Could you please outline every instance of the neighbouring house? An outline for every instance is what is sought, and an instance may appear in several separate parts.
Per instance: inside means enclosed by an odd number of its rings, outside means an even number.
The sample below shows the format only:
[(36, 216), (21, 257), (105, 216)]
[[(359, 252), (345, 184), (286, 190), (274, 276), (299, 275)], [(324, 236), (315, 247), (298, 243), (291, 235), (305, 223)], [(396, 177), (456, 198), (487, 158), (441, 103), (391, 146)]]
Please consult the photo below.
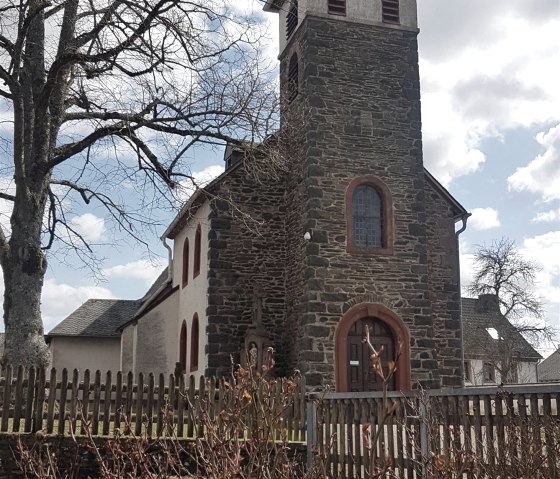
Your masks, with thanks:
[(556, 350), (539, 364), (537, 367), (538, 377), (538, 382), (560, 382), (560, 351)]
[(462, 311), (465, 385), (478, 385), (508, 383), (536, 383), (538, 378), (537, 366), (542, 357), (500, 311), (498, 300), (495, 295), (488, 294), (473, 298), (462, 298)]
[[(128, 319), (113, 323), (120, 332), (120, 364), (124, 370), (147, 373), (174, 372), (177, 363), (183, 371), (197, 375), (222, 375), (230, 372), (231, 362), (243, 361), (242, 351), (250, 349), (260, 358), (267, 347), (274, 346), (279, 375), (299, 369), (311, 388), (333, 385), (338, 391), (380, 390), (382, 384), (370, 363), (370, 352), (362, 341), (365, 328), (371, 329), (373, 345), (381, 350), (383, 367), (396, 360), (397, 372), (389, 386), (393, 389), (407, 389), (418, 384), (432, 388), (459, 386), (464, 383), (458, 238), (470, 214), (423, 167), (416, 0), (291, 1), (267, 0), (265, 10), (280, 15), (281, 131), (256, 148), (227, 146), (225, 154), (226, 171), (215, 180), (193, 194), (161, 237), (171, 250), (168, 272), (161, 276)], [(285, 163), (269, 160), (280, 157)]]
[(121, 369), (121, 336), (116, 329), (130, 319), (140, 305), (140, 300), (90, 299), (72, 313), (48, 333), (45, 337), (51, 353), (51, 366), (61, 370), (65, 368), (69, 370), (77, 369), (83, 371), (87, 369), (105, 371), (117, 371)]

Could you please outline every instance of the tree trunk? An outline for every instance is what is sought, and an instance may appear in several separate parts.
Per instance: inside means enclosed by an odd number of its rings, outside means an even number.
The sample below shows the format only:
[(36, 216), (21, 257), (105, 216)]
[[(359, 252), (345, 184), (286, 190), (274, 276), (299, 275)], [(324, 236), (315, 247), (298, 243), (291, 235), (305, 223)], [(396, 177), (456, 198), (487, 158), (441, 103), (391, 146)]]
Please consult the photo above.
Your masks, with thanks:
[(29, 200), (22, 202), (16, 202), (12, 216), (12, 232), (8, 250), (4, 251), (3, 268), (5, 288), (4, 297), (4, 319), (6, 334), (4, 357), (5, 364), (29, 366), (46, 366), (49, 362), (49, 352), (44, 340), (44, 333), (40, 308), (41, 294), (46, 266), (46, 260), (41, 248), (40, 234), (45, 201), (35, 197), (38, 201)]

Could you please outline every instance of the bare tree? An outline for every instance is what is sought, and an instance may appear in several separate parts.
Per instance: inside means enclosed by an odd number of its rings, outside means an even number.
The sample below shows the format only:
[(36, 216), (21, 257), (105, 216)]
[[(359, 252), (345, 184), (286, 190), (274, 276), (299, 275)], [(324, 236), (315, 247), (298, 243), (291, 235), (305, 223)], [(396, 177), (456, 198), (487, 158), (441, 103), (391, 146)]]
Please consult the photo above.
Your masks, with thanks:
[(40, 297), (47, 265), (46, 252), (62, 242), (71, 247), (82, 247), (85, 262), (91, 260), (92, 248), (72, 225), (68, 209), (73, 201), (103, 208), (118, 227), (142, 241), (142, 232), (153, 224), (148, 210), (163, 203), (173, 206), (173, 193), (179, 185), (194, 181), (188, 168), (187, 152), (199, 144), (259, 142), (276, 128), (276, 93), (259, 54), (260, 30), (254, 20), (230, 9), (226, 0), (0, 0), (0, 113), (9, 120), (0, 124), (4, 159), (0, 171), (5, 186), (0, 191), (0, 199), (11, 203), (10, 224), (0, 225), (0, 261), (4, 277), (4, 319), (6, 331), (5, 358), (10, 364), (36, 365), (48, 362), (40, 310)]
[(556, 332), (545, 320), (544, 315), (543, 300), (533, 290), (539, 269), (537, 265), (523, 257), (511, 239), (503, 238), (495, 241), (489, 246), (479, 246), (474, 258), (475, 272), (473, 280), (466, 290), (473, 296), (491, 295), (501, 313), (496, 319), (496, 324), (489, 325), (496, 337), (490, 339), (491, 343), (487, 348), (490, 362), (500, 373), (502, 382), (516, 382), (517, 363), (526, 340), (535, 347), (543, 340), (552, 340)]

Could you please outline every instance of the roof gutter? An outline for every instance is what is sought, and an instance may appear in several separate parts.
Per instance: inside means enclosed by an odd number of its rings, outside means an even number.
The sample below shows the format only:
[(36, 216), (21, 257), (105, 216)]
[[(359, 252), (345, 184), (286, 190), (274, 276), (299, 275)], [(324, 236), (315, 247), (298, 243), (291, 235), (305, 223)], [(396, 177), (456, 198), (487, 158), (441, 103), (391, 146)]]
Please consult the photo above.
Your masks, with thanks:
[(457, 281), (459, 297), (460, 325), (461, 338), (462, 342), (461, 353), (461, 368), (462, 372), (461, 379), (461, 387), (465, 389), (465, 378), (464, 369), (465, 365), (464, 342), (463, 313), (462, 312), (461, 288), (460, 267), (459, 242), (459, 235), (466, 230), (468, 218), (473, 214), (466, 212), (459, 217), (462, 221), (462, 227), (455, 232), (456, 244), (458, 260), (457, 263)]

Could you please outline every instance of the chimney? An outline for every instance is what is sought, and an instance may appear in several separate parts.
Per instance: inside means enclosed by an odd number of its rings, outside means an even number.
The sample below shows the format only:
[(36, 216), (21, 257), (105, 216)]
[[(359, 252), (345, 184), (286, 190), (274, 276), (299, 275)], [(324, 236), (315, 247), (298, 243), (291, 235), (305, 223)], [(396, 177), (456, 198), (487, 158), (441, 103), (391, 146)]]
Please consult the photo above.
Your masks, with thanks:
[(476, 305), (476, 311), (481, 312), (500, 312), (499, 303), (497, 295), (493, 294), (481, 294), (478, 298)]

